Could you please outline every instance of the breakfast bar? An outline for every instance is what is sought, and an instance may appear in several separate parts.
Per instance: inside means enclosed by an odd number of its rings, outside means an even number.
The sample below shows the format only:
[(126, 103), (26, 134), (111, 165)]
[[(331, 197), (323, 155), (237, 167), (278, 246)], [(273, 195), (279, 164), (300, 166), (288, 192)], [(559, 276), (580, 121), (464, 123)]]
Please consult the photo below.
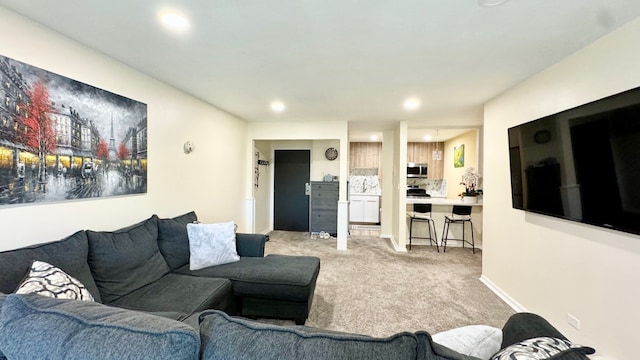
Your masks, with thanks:
[[(476, 203), (468, 203), (459, 198), (429, 197), (417, 197), (407, 196), (406, 201), (406, 208), (407, 212), (413, 211), (413, 204), (432, 204), (432, 217), (435, 223), (435, 227), (438, 241), (438, 244), (441, 244), (445, 219), (445, 215), (450, 215), (452, 211), (453, 205), (463, 205), (472, 207), (471, 217), (475, 241), (475, 247), (481, 249), (482, 247), (482, 201), (480, 197)], [(455, 247), (462, 246), (462, 241), (457, 241), (453, 239), (462, 239), (462, 226), (451, 226), (449, 230), (447, 247)], [(426, 237), (428, 233), (427, 227), (422, 224), (414, 224), (413, 235), (420, 237)], [(412, 245), (429, 245), (429, 240), (415, 239), (412, 240)], [(407, 227), (407, 245), (409, 242), (408, 236), (409, 232), (409, 217), (407, 217), (406, 225)], [(468, 226), (467, 224), (466, 235), (469, 241), (471, 237), (468, 231)]]

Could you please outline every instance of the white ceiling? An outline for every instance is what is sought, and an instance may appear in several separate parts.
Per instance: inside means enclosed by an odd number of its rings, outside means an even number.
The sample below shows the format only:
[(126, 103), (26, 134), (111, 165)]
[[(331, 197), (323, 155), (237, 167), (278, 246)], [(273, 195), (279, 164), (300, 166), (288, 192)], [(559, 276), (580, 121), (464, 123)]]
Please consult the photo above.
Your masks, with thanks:
[[(405, 119), (411, 128), (441, 128), (481, 125), (483, 103), (640, 15), (640, 0), (511, 0), (498, 7), (480, 7), (476, 0), (211, 0), (112, 0), (108, 1), (48, 0), (0, 0), (3, 6), (248, 121), (347, 120), (353, 136), (381, 130)], [(189, 17), (192, 26), (188, 33), (180, 35), (169, 33), (157, 20), (158, 11), (167, 7), (178, 9)], [(418, 97), (423, 105), (416, 111), (407, 113), (401, 106), (407, 96)], [(281, 114), (272, 113), (268, 103), (276, 99), (286, 102), (287, 109)]]

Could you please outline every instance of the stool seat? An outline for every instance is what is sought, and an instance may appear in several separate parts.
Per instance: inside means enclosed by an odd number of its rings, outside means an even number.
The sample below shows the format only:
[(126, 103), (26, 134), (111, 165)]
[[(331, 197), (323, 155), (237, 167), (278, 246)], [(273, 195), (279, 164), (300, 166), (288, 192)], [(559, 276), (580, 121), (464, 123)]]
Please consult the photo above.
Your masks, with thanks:
[[(472, 220), (471, 217), (472, 206), (454, 205), (452, 209), (451, 215), (446, 215), (443, 229), (442, 240), (443, 251), (446, 252), (447, 241), (450, 240), (461, 241), (463, 249), (466, 243), (472, 246), (472, 252), (475, 253), (475, 244)], [(457, 239), (449, 238), (448, 235), (449, 229), (451, 224), (462, 224), (462, 239)], [(469, 222), (471, 233), (471, 241), (465, 240), (465, 224)]]
[[(413, 211), (408, 211), (407, 214), (410, 220), (409, 229), (409, 250), (411, 250), (412, 244), (412, 239), (428, 239), (432, 245), (434, 242), (438, 253), (439, 249), (437, 235), (435, 228), (435, 223), (431, 216), (432, 204), (413, 204)], [(413, 236), (413, 222), (426, 222), (429, 234), (428, 237), (423, 237)]]
[(428, 214), (412, 211), (406, 213), (409, 215), (407, 216), (426, 220), (432, 219), (431, 215), (430, 213), (426, 213)]

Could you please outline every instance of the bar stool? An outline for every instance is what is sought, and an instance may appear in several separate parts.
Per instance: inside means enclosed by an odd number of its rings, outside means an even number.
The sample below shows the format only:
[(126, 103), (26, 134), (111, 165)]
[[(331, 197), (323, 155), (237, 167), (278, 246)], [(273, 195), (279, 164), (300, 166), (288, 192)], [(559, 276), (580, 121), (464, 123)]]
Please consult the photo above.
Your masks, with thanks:
[[(409, 250), (411, 250), (412, 240), (413, 238), (420, 239), (430, 239), (430, 245), (434, 242), (438, 253), (439, 249), (436, 231), (435, 227), (435, 223), (431, 216), (432, 204), (413, 204), (413, 211), (406, 212), (410, 219), (409, 232)], [(429, 235), (428, 237), (418, 237), (412, 235), (413, 225), (413, 221), (420, 222), (426, 222), (428, 227)], [(433, 227), (433, 233), (431, 232)]]
[[(471, 216), (472, 206), (454, 205), (452, 211), (452, 215), (445, 215), (445, 221), (443, 229), (442, 241), (443, 251), (446, 252), (446, 245), (448, 240), (462, 241), (462, 247), (464, 248), (465, 243), (472, 245), (472, 252), (475, 253), (475, 243), (474, 239), (473, 226)], [(448, 231), (451, 224), (462, 224), (462, 239), (448, 239)], [(465, 239), (465, 226), (466, 222), (470, 224), (471, 234), (471, 243)]]

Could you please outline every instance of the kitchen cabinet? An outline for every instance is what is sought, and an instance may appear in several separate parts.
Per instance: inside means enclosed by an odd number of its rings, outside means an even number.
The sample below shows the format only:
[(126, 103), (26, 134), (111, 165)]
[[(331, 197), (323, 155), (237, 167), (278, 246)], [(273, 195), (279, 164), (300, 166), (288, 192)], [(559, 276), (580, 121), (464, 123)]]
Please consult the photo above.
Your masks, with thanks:
[(352, 222), (379, 223), (380, 201), (380, 195), (357, 194), (359, 195), (354, 194), (350, 196), (349, 209), (349, 220)]
[(339, 197), (339, 182), (311, 182), (310, 216), (310, 232), (315, 233), (323, 231), (327, 232), (333, 235), (337, 235), (337, 209)]

